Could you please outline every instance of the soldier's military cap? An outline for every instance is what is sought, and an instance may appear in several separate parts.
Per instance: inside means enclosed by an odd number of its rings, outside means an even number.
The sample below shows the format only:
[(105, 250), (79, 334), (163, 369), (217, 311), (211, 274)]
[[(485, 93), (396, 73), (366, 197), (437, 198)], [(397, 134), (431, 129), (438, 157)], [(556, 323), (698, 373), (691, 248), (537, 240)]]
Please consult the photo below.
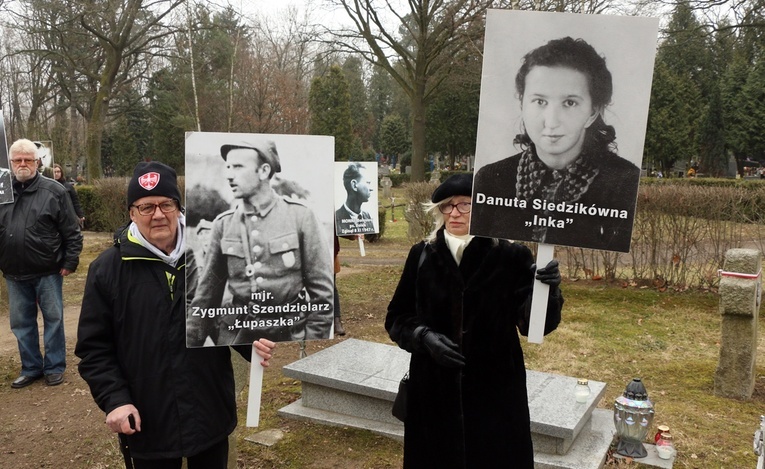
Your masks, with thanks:
[(220, 150), (222, 158), (226, 161), (229, 151), (236, 149), (252, 149), (257, 151), (271, 167), (273, 172), (280, 172), (281, 168), (279, 156), (276, 149), (275, 143), (271, 140), (253, 140), (251, 141), (241, 141), (236, 143), (223, 145)]

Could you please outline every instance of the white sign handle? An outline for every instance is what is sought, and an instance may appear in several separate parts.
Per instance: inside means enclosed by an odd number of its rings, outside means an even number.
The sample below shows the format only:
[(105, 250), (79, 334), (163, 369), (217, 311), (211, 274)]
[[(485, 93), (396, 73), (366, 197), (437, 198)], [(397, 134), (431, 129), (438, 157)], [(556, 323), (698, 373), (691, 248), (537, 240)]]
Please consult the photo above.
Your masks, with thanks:
[[(528, 342), (532, 343), (541, 344), (543, 341), (549, 292), (549, 285), (545, 284), (540, 281), (535, 279), (533, 288), (530, 320), (528, 336)], [(536, 262), (537, 268), (543, 268), (554, 258), (554, 245), (540, 243), (538, 246)]]
[(246, 425), (248, 427), (258, 427), (261, 401), (264, 368), (260, 363), (262, 359), (255, 351), (255, 347), (253, 344), (249, 385)]
[(358, 241), (360, 254), (361, 257), (365, 257), (365, 251), (364, 240), (363, 236), (359, 236), (357, 237)]

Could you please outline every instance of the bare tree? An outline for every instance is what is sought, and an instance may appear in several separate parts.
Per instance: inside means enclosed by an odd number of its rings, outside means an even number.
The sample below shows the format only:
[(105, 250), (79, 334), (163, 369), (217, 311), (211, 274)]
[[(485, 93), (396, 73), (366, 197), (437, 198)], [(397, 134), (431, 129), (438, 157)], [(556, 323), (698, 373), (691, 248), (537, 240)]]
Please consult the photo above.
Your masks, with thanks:
[(240, 48), (236, 87), (239, 98), (234, 105), (235, 114), (241, 117), (233, 123), (231, 130), (245, 132), (284, 133), (308, 133), (308, 93), (311, 67), (315, 54), (315, 32), (307, 16), (301, 16), (295, 8), (289, 8), (280, 14), (280, 22), (272, 22), (265, 18), (256, 18), (252, 27), (253, 33), (246, 46)]
[(52, 83), (51, 65), (38, 55), (21, 52), (18, 49), (40, 49), (43, 45), (40, 38), (32, 35), (22, 34), (15, 30), (7, 29), (5, 38), (8, 42), (4, 45), (6, 52), (2, 58), (5, 86), (9, 90), (8, 103), (11, 111), (9, 116), (12, 124), (8, 130), (11, 138), (16, 139), (22, 136), (35, 139), (39, 135), (47, 134), (46, 129), (50, 115), (49, 111), (54, 97), (51, 93)]
[(17, 24), (26, 26), (28, 35), (40, 35), (45, 45), (38, 49), (26, 49), (26, 53), (34, 53), (48, 61), (52, 65), (57, 86), (68, 101), (88, 122), (86, 140), (87, 175), (92, 180), (102, 176), (101, 153), (102, 136), (111, 101), (115, 95), (129, 90), (137, 78), (143, 77), (153, 55), (162, 44), (162, 39), (170, 32), (164, 23), (165, 17), (185, 0), (22, 0), (23, 9), (15, 13)]
[(485, 11), (493, 3), (489, 0), (410, 0), (400, 7), (390, 0), (332, 0), (334, 4), (342, 8), (353, 22), (353, 28), (340, 28), (331, 32), (335, 38), (334, 45), (338, 50), (361, 55), (365, 60), (386, 70), (406, 93), (411, 103), (412, 115), (412, 181), (420, 181), (424, 179), (426, 112), (428, 103), (454, 65), (452, 59), (461, 49), (473, 46), (483, 35), (483, 18)]
[[(699, 31), (705, 34), (711, 34), (718, 31), (733, 30), (754, 30), (765, 31), (765, 0), (640, 0), (634, 0), (630, 2), (638, 12), (647, 9), (668, 14), (680, 5), (687, 5), (699, 21)], [(667, 30), (663, 34), (670, 36), (678, 31)]]

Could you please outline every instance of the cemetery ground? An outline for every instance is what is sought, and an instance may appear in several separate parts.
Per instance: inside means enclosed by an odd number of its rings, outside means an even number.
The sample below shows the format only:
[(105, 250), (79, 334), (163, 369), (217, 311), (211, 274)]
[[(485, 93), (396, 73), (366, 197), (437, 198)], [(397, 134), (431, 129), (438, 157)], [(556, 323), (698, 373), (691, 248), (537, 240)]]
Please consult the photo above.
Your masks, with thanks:
[[(675, 468), (755, 468), (757, 459), (752, 450), (753, 433), (759, 426), (759, 415), (765, 412), (765, 342), (760, 337), (756, 387), (752, 400), (742, 401), (716, 397), (713, 393), (714, 375), (719, 355), (720, 321), (717, 292), (692, 290), (682, 292), (599, 281), (565, 279), (562, 288), (566, 299), (561, 326), (540, 345), (523, 342), (527, 368), (606, 382), (608, 391), (598, 407), (612, 409), (614, 400), (634, 376), (642, 378), (657, 412), (649, 436), (660, 423), (670, 426), (678, 451)], [(0, 292), (0, 468), (124, 468), (115, 435), (106, 430), (103, 413), (95, 406), (86, 384), (77, 373), (77, 359), (73, 354), (79, 305), (89, 262), (111, 243), (111, 234), (87, 232), (80, 269), (64, 281), (68, 366), (63, 385), (48, 388), (41, 381), (19, 391), (9, 387), (20, 368), (16, 343), (9, 329), (7, 299), (3, 281)], [(281, 418), (276, 411), (300, 397), (300, 383), (282, 375), (281, 368), (299, 357), (298, 344), (280, 344), (272, 365), (265, 373), (259, 429), (244, 427), (247, 389), (241, 394), (240, 425), (236, 431), (239, 468), (401, 468), (402, 450), (401, 443), (365, 431), (324, 426)], [(341, 240), (342, 271), (338, 277), (346, 337), (391, 344), (383, 327), (386, 306), (397, 282), (409, 246), (403, 214), (396, 213), (397, 222), (388, 221), (385, 238), (375, 244), (366, 243), (367, 257), (360, 257), (356, 242)], [(277, 429), (285, 436), (272, 447), (263, 446), (244, 440), (256, 432)], [(307, 343), (307, 353), (313, 353), (344, 338)], [(635, 463), (614, 460), (609, 455), (607, 467), (638, 467)]]

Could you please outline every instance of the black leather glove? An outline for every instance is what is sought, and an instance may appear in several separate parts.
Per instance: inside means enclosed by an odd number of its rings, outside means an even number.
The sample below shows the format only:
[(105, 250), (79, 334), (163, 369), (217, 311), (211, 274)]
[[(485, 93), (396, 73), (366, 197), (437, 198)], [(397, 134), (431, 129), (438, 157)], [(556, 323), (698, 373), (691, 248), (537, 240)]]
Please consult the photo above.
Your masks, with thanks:
[(458, 368), (465, 366), (465, 359), (463, 355), (459, 353), (457, 344), (441, 333), (436, 332), (425, 326), (418, 326), (413, 332), (420, 349), (425, 351), (440, 365), (449, 368)]
[(543, 268), (537, 270), (536, 269), (536, 264), (532, 264), (532, 269), (536, 271), (536, 279), (552, 287), (558, 287), (561, 283), (561, 277), (559, 269), (559, 264), (557, 260), (552, 260)]

